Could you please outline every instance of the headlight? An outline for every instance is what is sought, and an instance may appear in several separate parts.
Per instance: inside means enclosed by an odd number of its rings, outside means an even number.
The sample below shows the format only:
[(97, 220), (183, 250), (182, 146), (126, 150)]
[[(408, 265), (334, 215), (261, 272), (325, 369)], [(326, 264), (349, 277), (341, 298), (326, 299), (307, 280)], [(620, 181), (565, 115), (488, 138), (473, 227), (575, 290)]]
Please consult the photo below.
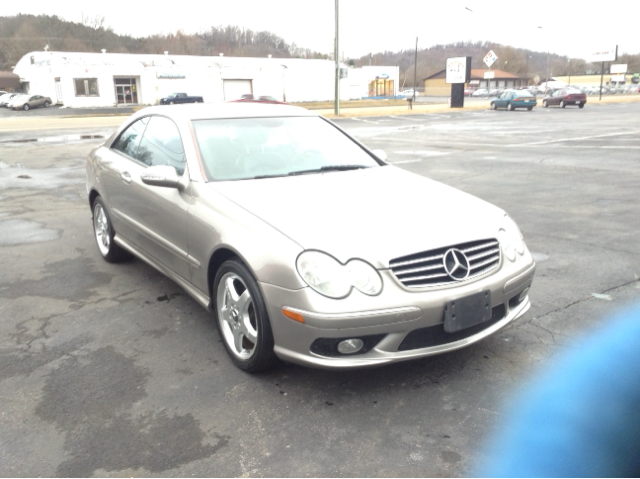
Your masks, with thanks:
[(376, 270), (366, 262), (358, 259), (353, 259), (343, 265), (334, 258), (324, 253), (317, 251), (306, 251), (299, 255), (296, 263), (297, 269), (304, 281), (312, 288), (319, 293), (332, 298), (342, 298), (347, 296), (353, 287), (368, 295), (378, 295), (382, 289), (382, 279)]
[(506, 257), (512, 262), (516, 260), (517, 254), (524, 255), (524, 243), (522, 235), (517, 225), (512, 219), (505, 215), (503, 224), (499, 231), (499, 240), (503, 251)]

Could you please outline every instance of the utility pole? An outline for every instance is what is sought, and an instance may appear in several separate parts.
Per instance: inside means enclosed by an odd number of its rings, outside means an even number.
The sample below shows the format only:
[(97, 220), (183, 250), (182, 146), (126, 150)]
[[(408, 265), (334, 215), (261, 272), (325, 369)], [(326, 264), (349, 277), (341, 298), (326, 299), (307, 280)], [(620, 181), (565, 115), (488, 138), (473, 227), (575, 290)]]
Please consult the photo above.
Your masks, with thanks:
[(418, 37), (416, 37), (415, 57), (414, 62), (414, 79), (413, 96), (413, 100), (411, 101), (415, 102), (416, 97), (417, 79), (417, 62), (418, 42)]
[(339, 86), (340, 78), (339, 53), (339, 0), (335, 0), (335, 49), (334, 53), (335, 63), (335, 88), (334, 111), (335, 116), (339, 116), (340, 112), (339, 99), (340, 90)]

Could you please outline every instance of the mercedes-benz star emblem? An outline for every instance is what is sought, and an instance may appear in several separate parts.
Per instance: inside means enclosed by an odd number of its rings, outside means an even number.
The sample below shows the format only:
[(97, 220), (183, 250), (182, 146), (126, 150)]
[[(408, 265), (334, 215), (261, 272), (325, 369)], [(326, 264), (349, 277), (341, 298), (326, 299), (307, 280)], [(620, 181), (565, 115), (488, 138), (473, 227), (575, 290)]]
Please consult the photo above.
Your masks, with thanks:
[(452, 247), (451, 249), (447, 250), (443, 258), (444, 269), (451, 278), (457, 281), (462, 280), (468, 277), (470, 270), (469, 262), (465, 254), (461, 251)]

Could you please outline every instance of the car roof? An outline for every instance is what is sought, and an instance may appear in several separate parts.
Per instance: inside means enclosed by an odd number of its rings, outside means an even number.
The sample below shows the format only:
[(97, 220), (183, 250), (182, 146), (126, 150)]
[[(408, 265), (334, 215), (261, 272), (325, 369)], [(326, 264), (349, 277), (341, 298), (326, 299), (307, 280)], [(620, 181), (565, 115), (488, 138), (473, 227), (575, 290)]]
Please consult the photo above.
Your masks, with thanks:
[(167, 105), (147, 107), (139, 111), (134, 115), (137, 117), (155, 114), (161, 114), (179, 120), (199, 120), (208, 119), (241, 118), (278, 117), (320, 116), (319, 114), (303, 108), (282, 104), (272, 104), (248, 102), (221, 102), (217, 103), (203, 103), (176, 105)]

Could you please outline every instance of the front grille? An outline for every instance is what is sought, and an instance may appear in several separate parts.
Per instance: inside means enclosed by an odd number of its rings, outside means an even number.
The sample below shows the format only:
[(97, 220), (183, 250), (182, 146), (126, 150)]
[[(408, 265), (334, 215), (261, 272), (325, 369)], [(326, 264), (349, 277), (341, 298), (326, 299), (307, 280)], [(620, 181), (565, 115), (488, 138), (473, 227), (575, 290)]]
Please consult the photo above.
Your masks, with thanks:
[(417, 329), (410, 332), (404, 339), (398, 348), (399, 351), (411, 350), (446, 344), (461, 340), (477, 334), (495, 324), (506, 316), (506, 309), (504, 304), (500, 304), (492, 309), (492, 318), (475, 326), (458, 331), (454, 333), (447, 333), (444, 329), (443, 324)]
[(405, 256), (391, 260), (390, 265), (391, 270), (397, 279), (405, 286), (411, 288), (449, 284), (457, 281), (449, 276), (445, 269), (443, 259), (446, 252), (452, 248), (462, 251), (468, 259), (470, 268), (469, 274), (466, 280), (486, 274), (495, 269), (500, 263), (500, 249), (499, 242), (495, 239), (486, 239), (449, 246)]

